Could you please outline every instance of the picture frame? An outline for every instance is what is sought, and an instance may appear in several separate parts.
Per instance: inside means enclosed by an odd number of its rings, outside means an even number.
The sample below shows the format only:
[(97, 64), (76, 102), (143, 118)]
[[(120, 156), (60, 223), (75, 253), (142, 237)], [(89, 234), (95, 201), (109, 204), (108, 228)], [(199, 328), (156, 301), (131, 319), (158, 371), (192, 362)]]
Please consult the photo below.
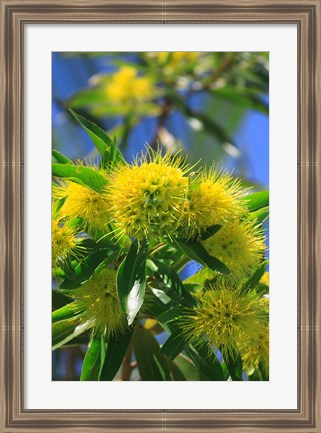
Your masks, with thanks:
[[(320, 394), (321, 361), (320, 338), (320, 254), (319, 247), (321, 238), (320, 219), (320, 196), (321, 141), (320, 114), (321, 86), (319, 78), (321, 74), (321, 0), (284, 0), (281, 4), (275, 0), (233, 1), (223, 3), (218, 0), (180, 1), (126, 0), (120, 3), (114, 0), (83, 2), (77, 5), (68, 0), (1, 0), (1, 107), (0, 184), (1, 222), (0, 227), (3, 252), (0, 257), (1, 280), (0, 319), (1, 338), (0, 345), (0, 432), (62, 431), (155, 432), (245, 431), (250, 432), (294, 432), (317, 433), (321, 431)], [(262, 410), (179, 410), (175, 409), (71, 410), (40, 410), (24, 408), (24, 232), (24, 27), (27, 23), (44, 24), (155, 24), (161, 26), (165, 24), (296, 24), (298, 31), (298, 245), (298, 409)]]

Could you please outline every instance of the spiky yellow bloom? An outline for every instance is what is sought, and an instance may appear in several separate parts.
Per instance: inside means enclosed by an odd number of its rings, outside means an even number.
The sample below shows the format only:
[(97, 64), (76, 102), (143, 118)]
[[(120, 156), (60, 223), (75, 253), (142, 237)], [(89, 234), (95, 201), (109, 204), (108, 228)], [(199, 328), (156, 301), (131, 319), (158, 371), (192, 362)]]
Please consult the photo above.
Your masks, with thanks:
[(236, 220), (226, 224), (217, 232), (212, 236), (204, 241), (203, 244), (209, 254), (217, 258), (225, 264), (231, 271), (234, 276), (239, 278), (247, 275), (259, 265), (265, 250), (265, 244), (263, 231), (261, 226), (252, 221), (245, 220), (241, 221)]
[(123, 66), (119, 71), (115, 73), (106, 88), (106, 92), (109, 99), (113, 102), (118, 103), (139, 102), (148, 100), (152, 98), (154, 94), (154, 91), (152, 82), (149, 78), (137, 76), (137, 70), (131, 66)]
[(89, 326), (92, 327), (95, 333), (116, 336), (122, 333), (126, 328), (125, 314), (121, 313), (119, 300), (116, 287), (116, 271), (107, 267), (94, 275), (80, 287), (71, 291), (68, 295), (76, 299), (77, 307), (80, 313), (83, 323), (89, 323)]
[(222, 280), (219, 286), (202, 292), (197, 296), (198, 300), (198, 305), (192, 309), (185, 317), (181, 319), (181, 326), (188, 341), (195, 345), (202, 344), (206, 338), (209, 343), (221, 350), (224, 356), (234, 358), (239, 352), (239, 346), (240, 342), (253, 340), (257, 341), (259, 335), (265, 328), (267, 324), (268, 316), (266, 312), (265, 304), (262, 300), (254, 291), (248, 292), (243, 294), (240, 289), (227, 283)]
[(71, 181), (65, 180), (64, 182), (53, 188), (53, 195), (54, 199), (66, 199), (60, 210), (61, 217), (72, 219), (77, 218), (81, 218), (85, 225), (86, 230), (90, 233), (97, 231), (104, 231), (108, 222), (110, 221), (110, 214), (109, 212), (110, 204), (106, 196), (91, 189)]
[(138, 239), (175, 234), (178, 227), (178, 222), (181, 218), (188, 189), (188, 178), (184, 175), (187, 168), (181, 168), (182, 161), (179, 157), (173, 162), (169, 153), (164, 156), (157, 154), (150, 162), (145, 156), (130, 165), (120, 166), (116, 169), (109, 185), (107, 191), (119, 232)]
[(241, 214), (245, 212), (245, 207), (243, 203), (239, 198), (244, 194), (239, 181), (226, 172), (220, 172), (217, 168), (213, 168), (208, 172), (202, 173), (197, 181), (192, 184), (189, 195), (189, 200), (186, 202), (184, 223), (187, 236), (194, 237), (201, 234), (204, 230), (211, 226), (218, 224), (222, 225), (228, 222), (240, 217)]
[(258, 336), (256, 340), (252, 340), (247, 342), (240, 345), (240, 349), (242, 357), (244, 371), (249, 375), (253, 374), (258, 368), (262, 368), (265, 373), (268, 373), (269, 367), (269, 331), (267, 326)]
[(67, 258), (72, 255), (76, 257), (80, 257), (82, 250), (81, 242), (81, 238), (77, 238), (75, 229), (71, 226), (69, 222), (64, 222), (61, 218), (56, 215), (54, 215), (52, 219), (52, 265), (53, 269), (59, 266), (63, 266)]

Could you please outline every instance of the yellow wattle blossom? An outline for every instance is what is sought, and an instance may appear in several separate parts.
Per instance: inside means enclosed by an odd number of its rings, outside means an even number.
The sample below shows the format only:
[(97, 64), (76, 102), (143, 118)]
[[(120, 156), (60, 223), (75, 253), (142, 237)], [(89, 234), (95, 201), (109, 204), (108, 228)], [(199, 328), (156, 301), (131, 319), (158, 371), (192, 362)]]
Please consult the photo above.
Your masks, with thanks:
[(152, 81), (146, 77), (141, 77), (137, 76), (137, 70), (131, 66), (122, 66), (119, 71), (114, 74), (110, 82), (106, 87), (106, 92), (109, 99), (113, 102), (117, 103), (140, 102), (150, 100), (154, 95), (154, 90)]
[(61, 217), (70, 219), (81, 218), (85, 225), (86, 230), (90, 233), (97, 231), (104, 231), (108, 222), (110, 221), (110, 212), (109, 214), (110, 203), (104, 194), (95, 191), (91, 189), (71, 181), (65, 180), (53, 188), (53, 198), (57, 200), (65, 198), (66, 199), (60, 210)]
[(138, 239), (167, 235), (173, 235), (177, 230), (179, 221), (182, 217), (188, 189), (188, 178), (184, 175), (187, 169), (181, 167), (182, 161), (179, 157), (173, 162), (169, 153), (164, 156), (157, 155), (149, 161), (145, 156), (135, 161), (132, 165), (118, 166), (115, 171), (107, 190), (107, 194), (112, 205), (112, 210), (119, 232)]
[(240, 345), (240, 349), (243, 363), (243, 369), (248, 375), (252, 375), (260, 366), (267, 375), (269, 368), (269, 330), (267, 326), (257, 337), (257, 339), (249, 341)]
[(82, 249), (81, 242), (81, 238), (77, 238), (75, 229), (67, 222), (63, 222), (61, 216), (54, 215), (52, 219), (52, 264), (53, 270), (59, 266), (64, 266), (66, 259), (71, 255), (76, 257), (80, 257)]
[(156, 52), (158, 53), (154, 53), (159, 63), (163, 64), (166, 63), (166, 66), (173, 68), (179, 67), (186, 64), (193, 63), (199, 58), (200, 54), (199, 52)]
[(236, 220), (225, 224), (211, 237), (202, 242), (209, 254), (217, 258), (225, 264), (231, 271), (233, 276), (240, 278), (249, 274), (258, 266), (263, 256), (265, 249), (265, 245), (264, 234), (261, 226), (252, 221), (245, 220), (241, 221)]
[(239, 354), (239, 345), (241, 341), (256, 341), (267, 325), (268, 317), (265, 302), (253, 291), (243, 294), (240, 289), (222, 280), (220, 284), (198, 294), (198, 306), (194, 307), (185, 317), (181, 319), (181, 327), (187, 340), (192, 344), (196, 345), (200, 345), (204, 343), (205, 339), (213, 346), (219, 348), (222, 352), (224, 357), (233, 358)]
[(239, 217), (245, 212), (245, 206), (239, 199), (244, 193), (241, 187), (239, 180), (234, 178), (229, 174), (225, 172), (221, 172), (213, 167), (209, 172), (205, 172), (201, 174), (198, 180), (191, 185), (189, 196), (189, 200), (186, 202), (184, 223), (187, 236), (192, 237), (199, 235), (206, 229), (211, 226), (218, 224), (222, 225)]
[(79, 288), (70, 291), (69, 296), (73, 297), (76, 301), (79, 312), (83, 323), (89, 322), (89, 326), (93, 328), (94, 332), (101, 335), (106, 333), (107, 336), (116, 336), (124, 332), (127, 326), (124, 314), (120, 311), (120, 304), (116, 287), (116, 271), (107, 267), (95, 274)]

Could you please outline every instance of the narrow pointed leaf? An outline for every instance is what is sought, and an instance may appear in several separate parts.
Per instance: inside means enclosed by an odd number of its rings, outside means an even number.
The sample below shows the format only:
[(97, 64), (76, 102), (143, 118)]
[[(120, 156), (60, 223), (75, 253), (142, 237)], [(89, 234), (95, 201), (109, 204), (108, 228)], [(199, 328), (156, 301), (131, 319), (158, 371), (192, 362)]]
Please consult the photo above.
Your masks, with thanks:
[(171, 359), (175, 359), (175, 357), (179, 355), (182, 351), (184, 351), (188, 344), (184, 338), (183, 338), (181, 329), (175, 329), (171, 334), (164, 344), (161, 349), (161, 353), (167, 356)]
[(269, 217), (269, 208), (268, 206), (260, 209), (251, 213), (250, 214), (250, 219), (255, 219), (257, 223), (263, 224)]
[(77, 288), (85, 281), (89, 279), (95, 270), (100, 264), (106, 260), (106, 263), (112, 260), (112, 259), (116, 253), (113, 252), (113, 250), (106, 248), (101, 248), (94, 251), (80, 263), (77, 266), (60, 285), (60, 289), (68, 289), (68, 290)]
[(225, 381), (227, 378), (221, 365), (217, 359), (214, 354), (209, 353), (207, 348), (205, 346), (201, 346), (196, 349), (191, 346), (186, 349), (187, 355), (191, 358), (196, 366), (207, 376), (208, 380), (215, 381)]
[(71, 109), (69, 109), (70, 112), (75, 119), (86, 131), (92, 140), (97, 149), (102, 157), (107, 147), (111, 145), (112, 141), (108, 135), (99, 127), (94, 123), (88, 120)]
[(73, 164), (73, 162), (67, 157), (58, 151), (54, 149), (52, 151), (52, 155), (53, 155), (57, 162), (57, 163), (66, 164)]
[(147, 243), (145, 240), (140, 245), (136, 239), (132, 244), (127, 255), (119, 267), (117, 275), (117, 287), (121, 308), (127, 315), (128, 325), (132, 324), (143, 302), (144, 298), (146, 283), (146, 262), (148, 250)]
[(57, 177), (70, 179), (71, 178), (79, 180), (83, 184), (99, 192), (103, 190), (107, 182), (104, 176), (103, 176), (93, 169), (89, 167), (84, 166), (80, 166), (67, 164), (53, 163), (52, 166), (52, 175)]
[(126, 353), (132, 337), (133, 329), (131, 326), (124, 334), (116, 337), (111, 336), (107, 344), (106, 356), (101, 370), (100, 377), (100, 381), (111, 381), (115, 376), (121, 366), (124, 357)]
[(112, 165), (119, 162), (123, 164), (125, 163), (125, 161), (122, 154), (118, 148), (115, 141), (110, 138), (103, 130), (94, 123), (86, 119), (82, 116), (76, 113), (70, 109), (70, 111), (73, 116), (77, 121), (86, 131), (92, 140), (97, 149), (103, 158), (104, 166)]
[(80, 379), (82, 381), (98, 381), (101, 367), (101, 337), (96, 337), (95, 335), (92, 339), (87, 351), (83, 362), (81, 374)]
[(89, 329), (89, 323), (82, 324), (80, 319), (77, 315), (77, 317), (64, 320), (53, 323), (52, 328), (52, 351), (64, 345), (69, 342)]
[(240, 199), (247, 203), (246, 204), (250, 212), (253, 212), (269, 205), (269, 191), (262, 191), (260, 192), (256, 192), (245, 196)]
[[(172, 299), (185, 306), (191, 307), (195, 304), (195, 300), (191, 294), (185, 290), (184, 286), (178, 274), (174, 270), (174, 269), (159, 261), (160, 260), (153, 259), (152, 261), (154, 265), (154, 270), (153, 274), (156, 279), (157, 284), (157, 288), (161, 290), (166, 294)], [(152, 262), (149, 259), (148, 262)]]
[(244, 284), (241, 289), (242, 293), (245, 293), (253, 289), (258, 285), (266, 270), (266, 269), (268, 262), (267, 260), (263, 262), (262, 262), (252, 275)]
[(166, 357), (161, 353), (159, 345), (155, 338), (148, 331), (141, 327), (137, 327), (134, 333), (133, 340), (135, 354), (141, 379), (145, 381), (170, 381), (174, 379), (169, 363)]
[(63, 320), (70, 319), (79, 314), (79, 309), (76, 302), (72, 302), (52, 312), (52, 323), (57, 322)]
[(213, 256), (209, 255), (205, 248), (199, 243), (195, 242), (188, 243), (188, 242), (172, 238), (172, 242), (175, 247), (185, 253), (185, 255), (194, 260), (204, 265), (215, 271), (226, 275), (230, 273), (230, 270), (219, 260)]

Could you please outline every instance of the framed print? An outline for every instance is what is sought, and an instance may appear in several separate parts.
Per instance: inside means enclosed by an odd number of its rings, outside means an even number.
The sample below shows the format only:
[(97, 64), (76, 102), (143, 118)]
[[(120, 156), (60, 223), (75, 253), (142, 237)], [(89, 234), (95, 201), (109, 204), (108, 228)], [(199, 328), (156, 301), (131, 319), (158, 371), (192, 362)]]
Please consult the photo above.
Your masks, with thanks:
[(128, 1), (121, 3), (110, 1), (74, 4), (68, 1), (1, 1), (1, 227), (2, 241), (1, 268), (1, 432), (26, 431), (193, 431), (320, 432), (320, 273), (318, 268), (320, 235), (320, 0), (236, 2), (200, 1)]

